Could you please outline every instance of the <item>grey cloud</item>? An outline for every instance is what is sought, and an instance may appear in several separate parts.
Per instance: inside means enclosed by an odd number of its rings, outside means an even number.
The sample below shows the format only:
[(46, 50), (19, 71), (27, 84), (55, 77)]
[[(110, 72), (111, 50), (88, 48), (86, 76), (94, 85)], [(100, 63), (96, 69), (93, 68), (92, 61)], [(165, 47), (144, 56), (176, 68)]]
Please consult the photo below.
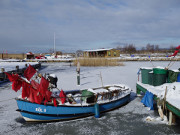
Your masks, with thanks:
[(42, 47), (42, 51), (47, 50), (53, 46), (53, 34), (56, 33), (56, 39), (57, 49), (69, 51), (75, 50), (76, 48), (81, 49), (89, 49), (103, 47), (108, 47), (112, 44), (117, 42), (120, 43), (134, 43), (137, 47), (149, 43), (153, 43), (168, 47), (171, 43), (175, 45), (179, 44), (180, 30), (179, 26), (180, 22), (179, 14), (180, 12), (180, 0), (175, 0), (171, 1), (167, 0), (153, 0), (149, 1), (139, 0), (133, 0), (133, 2), (129, 0), (88, 0), (87, 1), (81, 0), (76, 1), (72, 0), (55, 0), (51, 1), (47, 0), (30, 0), (26, 1), (22, 0), (0, 0), (0, 46), (13, 52), (13, 47), (21, 51), (33, 48), (39, 52)]

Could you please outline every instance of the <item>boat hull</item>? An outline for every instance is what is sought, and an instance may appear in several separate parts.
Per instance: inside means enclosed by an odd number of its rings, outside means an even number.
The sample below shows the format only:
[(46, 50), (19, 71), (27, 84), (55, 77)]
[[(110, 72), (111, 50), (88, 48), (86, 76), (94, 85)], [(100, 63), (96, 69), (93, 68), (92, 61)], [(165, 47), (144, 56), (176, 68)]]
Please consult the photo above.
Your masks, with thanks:
[[(47, 105), (32, 103), (31, 102), (18, 99), (15, 100), (17, 100), (17, 104), (19, 109), (16, 111), (19, 111), (26, 121), (59, 121), (70, 120), (85, 117), (91, 116), (95, 114), (95, 109), (96, 109), (94, 105), (79, 106), (67, 105), (59, 105), (56, 107), (52, 105)], [(103, 103), (99, 104), (99, 110), (100, 114), (118, 108), (123, 105), (130, 101), (130, 94), (127, 95), (119, 99), (105, 103)]]

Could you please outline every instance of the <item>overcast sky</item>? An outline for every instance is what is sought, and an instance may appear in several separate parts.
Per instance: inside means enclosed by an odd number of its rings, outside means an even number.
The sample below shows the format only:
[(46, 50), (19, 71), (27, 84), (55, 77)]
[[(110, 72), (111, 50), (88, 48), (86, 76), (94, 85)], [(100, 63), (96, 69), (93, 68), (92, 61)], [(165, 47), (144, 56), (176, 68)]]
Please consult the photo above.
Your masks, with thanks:
[(79, 49), (84, 50), (88, 49), (111, 48), (121, 45), (128, 44), (133, 44), (138, 48), (145, 47), (148, 43), (153, 44), (158, 44), (160, 48), (165, 47), (176, 46), (180, 44), (180, 0), (0, 0), (0, 40), (1, 54), (4, 50), (10, 53), (33, 51), (31, 52), (47, 52), (53, 47), (54, 41), (54, 32), (56, 35), (56, 50), (66, 52), (74, 52)]

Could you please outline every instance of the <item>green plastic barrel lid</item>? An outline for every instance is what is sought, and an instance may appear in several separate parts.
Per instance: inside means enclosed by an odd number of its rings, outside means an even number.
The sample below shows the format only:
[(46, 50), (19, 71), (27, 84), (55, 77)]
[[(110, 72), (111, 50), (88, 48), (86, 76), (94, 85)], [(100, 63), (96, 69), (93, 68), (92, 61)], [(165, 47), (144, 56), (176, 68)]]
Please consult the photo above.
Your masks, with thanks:
[(153, 68), (153, 73), (156, 74), (167, 74), (167, 71), (169, 71), (162, 68)]
[(92, 96), (94, 96), (94, 93), (91, 92), (86, 89), (87, 90), (82, 90), (82, 100), (85, 101), (86, 101), (86, 99)]

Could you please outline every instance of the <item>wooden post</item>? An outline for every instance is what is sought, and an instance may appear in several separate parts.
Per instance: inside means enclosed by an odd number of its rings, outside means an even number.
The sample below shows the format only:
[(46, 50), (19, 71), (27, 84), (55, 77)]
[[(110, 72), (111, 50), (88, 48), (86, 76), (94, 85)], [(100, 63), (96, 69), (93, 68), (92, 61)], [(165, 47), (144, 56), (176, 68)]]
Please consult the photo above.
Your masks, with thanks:
[(169, 111), (169, 125), (172, 125), (172, 113), (173, 112)]
[(77, 73), (77, 85), (80, 85), (80, 64), (78, 60), (77, 65), (77, 71), (76, 69)]
[(6, 75), (5, 72), (4, 74), (5, 70), (4, 68), (1, 68), (2, 76), (2, 80), (6, 79)]
[(164, 110), (165, 108), (166, 110), (166, 101), (167, 89), (167, 85), (165, 91), (165, 92), (163, 100), (163, 112)]
[(103, 88), (103, 84), (102, 75), (100, 71), (100, 75), (102, 86)]
[(162, 120), (164, 119), (164, 116), (161, 106), (158, 106), (158, 112)]
[(95, 118), (100, 118), (100, 114), (99, 105), (97, 102), (94, 106), (95, 110)]
[(169, 125), (175, 124), (176, 120), (176, 118), (174, 114), (170, 111), (169, 112)]
[(6, 71), (5, 70), (4, 68), (1, 68), (1, 71), (2, 73)]
[(17, 73), (19, 70), (19, 66), (17, 64), (16, 69)]
[(16, 68), (16, 74), (21, 74), (19, 73), (20, 69), (19, 71), (19, 65), (18, 65), (14, 68)]
[(139, 71), (137, 73), (138, 77), (138, 81), (141, 81), (139, 80), (140, 74), (141, 68), (140, 70), (139, 68)]
[(175, 124), (176, 122), (176, 115), (173, 114), (172, 117), (173, 115), (172, 119), (172, 123)]

